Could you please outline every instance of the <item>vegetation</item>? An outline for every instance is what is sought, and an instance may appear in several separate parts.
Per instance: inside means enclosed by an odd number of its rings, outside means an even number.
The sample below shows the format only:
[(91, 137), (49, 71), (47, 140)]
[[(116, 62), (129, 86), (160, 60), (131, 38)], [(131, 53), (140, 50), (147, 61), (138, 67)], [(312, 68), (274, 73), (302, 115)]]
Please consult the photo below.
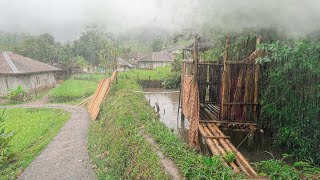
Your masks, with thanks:
[(295, 157), (299, 160), (305, 160), (310, 161), (316, 164), (320, 164), (320, 155), (318, 151), (320, 148), (320, 133), (318, 130), (320, 127), (319, 115), (320, 109), (320, 60), (320, 42), (295, 41), (289, 41), (285, 42), (276, 42), (260, 46), (266, 53), (266, 57), (259, 60), (266, 67), (265, 78), (265, 83), (262, 88), (262, 95), (261, 99), (262, 107), (262, 117), (264, 121), (271, 125), (270, 128), (276, 135), (276, 145), (284, 148)]
[(320, 168), (317, 168), (311, 165), (310, 163), (306, 162), (297, 162), (292, 166), (290, 166), (285, 163), (281, 160), (276, 160), (272, 159), (270, 160), (262, 161), (255, 164), (260, 173), (259, 174), (260, 176), (264, 176), (268, 175), (272, 180), (281, 180), (292, 179), (296, 179), (296, 180), (305, 178), (308, 179), (318, 179), (320, 176), (319, 177), (320, 172)]
[[(160, 146), (163, 153), (173, 159), (179, 167), (184, 178), (191, 179), (230, 179), (235, 176), (230, 168), (223, 166), (219, 157), (208, 157), (200, 155), (185, 144), (182, 139), (178, 137), (159, 121), (143, 95), (139, 93), (133, 93), (128, 90), (141, 90), (134, 76), (130, 76), (133, 72), (129, 71), (119, 75), (118, 84), (114, 84), (110, 93), (103, 107), (103, 115), (99, 118), (99, 122), (93, 123), (90, 129), (89, 146), (90, 156), (97, 167), (98, 176), (102, 179), (107, 177), (120, 178), (135, 178), (139, 177), (143, 178), (156, 179), (161, 177), (159, 173), (163, 174), (163, 170), (159, 170), (159, 160), (141, 135), (141, 130), (153, 137)], [(101, 158), (102, 152), (107, 152), (107, 158)]]
[(66, 103), (75, 103), (79, 102), (83, 99), (93, 94), (98, 85), (99, 81), (105, 77), (105, 75), (97, 74), (84, 74), (82, 75), (77, 75), (72, 77), (64, 82), (64, 83), (53, 89), (49, 92), (49, 97), (51, 102)]
[[(3, 118), (5, 119), (1, 124), (7, 134), (9, 132), (14, 132), (14, 135), (9, 142), (8, 145), (10, 153), (14, 154), (13, 159), (10, 159), (10, 163), (8, 163), (1, 161), (0, 168), (0, 179), (13, 179), (20, 173), (38, 156), (41, 151), (52, 139), (58, 132), (63, 125), (70, 116), (70, 114), (62, 110), (42, 108), (40, 109), (28, 109), (17, 108), (13, 109), (6, 109)], [(0, 109), (1, 114), (5, 109)]]
[(8, 145), (14, 133), (13, 132), (9, 132), (5, 130), (3, 126), (5, 121), (4, 116), (5, 111), (2, 111), (0, 115), (0, 160), (1, 168), (2, 164), (10, 163), (9, 162), (12, 157), (12, 155), (11, 153)]
[(12, 102), (19, 102), (24, 101), (26, 93), (21, 86), (19, 86), (15, 89), (10, 91), (8, 95), (7, 96), (8, 99)]
[(153, 70), (149, 70), (135, 69), (129, 71), (124, 74), (127, 77), (129, 77), (144, 80), (150, 80), (148, 79), (157, 80), (164, 80), (164, 79), (172, 74), (171, 70), (171, 66), (167, 66), (163, 67), (158, 67)]

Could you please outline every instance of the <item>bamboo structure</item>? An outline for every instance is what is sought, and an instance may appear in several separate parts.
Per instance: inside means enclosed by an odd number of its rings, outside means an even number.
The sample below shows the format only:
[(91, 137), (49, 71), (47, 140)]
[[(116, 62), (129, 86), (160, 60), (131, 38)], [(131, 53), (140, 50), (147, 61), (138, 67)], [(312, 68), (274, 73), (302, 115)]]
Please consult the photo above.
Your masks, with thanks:
[[(229, 35), (227, 36), (223, 60), (223, 64), (198, 62), (197, 41), (195, 40), (193, 51), (193, 61), (183, 61), (183, 74), (182, 79), (188, 76), (192, 75), (195, 80), (198, 84), (196, 88), (198, 89), (200, 109), (199, 110), (200, 121), (199, 126), (199, 131), (211, 151), (213, 155), (221, 155), (223, 163), (230, 166), (235, 173), (242, 172), (248, 176), (254, 178), (258, 176), (248, 161), (233, 145), (228, 137), (224, 135), (221, 130), (226, 130), (250, 132), (257, 130), (257, 125), (259, 98), (259, 88), (260, 66), (254, 62), (260, 56), (261, 52), (256, 49), (250, 54), (252, 45), (247, 49), (242, 50), (246, 57), (243, 58), (243, 55), (234, 56), (230, 57), (230, 53), (235, 53), (232, 48)], [(224, 155), (230, 152), (234, 153), (236, 157), (234, 161), (229, 163), (224, 159)], [(259, 36), (256, 40), (256, 46), (260, 43), (261, 39)], [(188, 104), (184, 103), (181, 108), (187, 108)], [(238, 56), (244, 59), (236, 60)], [(184, 88), (183, 84), (181, 87)]]
[(106, 78), (101, 81), (100, 81), (94, 94), (92, 97), (88, 106), (88, 111), (92, 120), (96, 120), (97, 117), (99, 113), (101, 104), (107, 95), (110, 90), (111, 84), (117, 77), (117, 73), (115, 70), (110, 78)]

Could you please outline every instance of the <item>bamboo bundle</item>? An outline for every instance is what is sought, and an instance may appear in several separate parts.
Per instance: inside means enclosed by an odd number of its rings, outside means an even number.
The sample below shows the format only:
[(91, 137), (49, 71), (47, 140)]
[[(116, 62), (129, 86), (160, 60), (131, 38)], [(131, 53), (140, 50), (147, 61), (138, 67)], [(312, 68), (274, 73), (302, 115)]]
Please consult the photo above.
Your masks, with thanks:
[[(238, 158), (239, 162), (241, 162), (243, 165), (247, 170), (249, 174), (250, 175), (255, 177), (258, 176), (257, 172), (254, 170), (246, 158), (235, 148), (229, 139), (227, 139), (225, 140), (230, 147), (235, 153)], [(211, 127), (220, 135), (223, 135), (222, 131), (218, 128), (215, 124), (211, 123)]]
[(88, 107), (88, 111), (90, 114), (91, 119), (94, 120), (96, 119), (98, 115), (100, 110), (100, 106), (102, 102), (107, 95), (109, 93), (112, 81), (113, 80), (115, 80), (117, 76), (117, 71), (113, 72), (113, 73), (111, 78), (106, 78), (101, 81), (98, 86), (90, 102)]
[(235, 148), (231, 142), (214, 123), (201, 123), (199, 126), (199, 130), (202, 135), (202, 136), (206, 138), (206, 142), (209, 148), (212, 152), (212, 153), (216, 155), (221, 155), (224, 159), (224, 155), (228, 152), (231, 152), (235, 154), (236, 157), (234, 162), (231, 162), (227, 163), (223, 158), (222, 162), (225, 164), (227, 164), (235, 171), (233, 172), (238, 173), (240, 170), (245, 174), (250, 177), (257, 177), (257, 174), (250, 164), (242, 154)]
[(111, 79), (109, 78), (106, 79), (105, 78), (101, 86), (101, 87), (94, 98), (93, 98), (91, 102), (92, 102), (91, 105), (88, 110), (90, 113), (91, 119), (94, 120), (95, 120), (98, 115), (100, 108), (100, 106), (110, 87), (110, 85)]

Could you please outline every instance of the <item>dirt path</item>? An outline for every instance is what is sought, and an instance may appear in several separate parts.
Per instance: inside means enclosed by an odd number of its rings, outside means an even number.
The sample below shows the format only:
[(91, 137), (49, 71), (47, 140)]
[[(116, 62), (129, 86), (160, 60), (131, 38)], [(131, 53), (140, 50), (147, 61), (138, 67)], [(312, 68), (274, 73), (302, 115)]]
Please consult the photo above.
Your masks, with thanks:
[(183, 179), (181, 175), (178, 167), (175, 163), (174, 161), (173, 161), (168, 157), (164, 155), (161, 151), (159, 146), (155, 141), (155, 140), (145, 133), (143, 129), (141, 129), (140, 134), (150, 143), (154, 150), (157, 154), (161, 161), (161, 163), (163, 167), (168, 174), (170, 174), (171, 178), (175, 180), (181, 180)]
[(96, 179), (95, 175), (91, 167), (87, 149), (87, 133), (89, 125), (89, 116), (86, 110), (82, 107), (66, 105), (53, 105), (29, 104), (27, 105), (7, 106), (3, 108), (23, 107), (24, 108), (37, 108), (44, 107), (62, 109), (72, 113), (71, 117), (65, 124), (57, 135), (46, 148), (44, 148), (37, 158), (31, 163), (18, 179), (30, 179), (34, 180), (39, 179), (44, 179), (48, 180), (53, 179), (85, 179), (87, 180)]

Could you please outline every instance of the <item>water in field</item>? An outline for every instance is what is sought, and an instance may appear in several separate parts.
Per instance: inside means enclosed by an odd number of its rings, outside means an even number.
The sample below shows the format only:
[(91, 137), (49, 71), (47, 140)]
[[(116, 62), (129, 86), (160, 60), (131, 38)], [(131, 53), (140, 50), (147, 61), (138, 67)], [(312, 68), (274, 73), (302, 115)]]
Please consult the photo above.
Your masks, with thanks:
[(179, 91), (178, 89), (172, 90), (156, 88), (146, 88), (148, 89), (144, 89), (144, 94), (145, 98), (149, 101), (150, 106), (154, 108), (156, 112), (158, 112), (161, 123), (162, 122), (170, 129), (176, 133), (180, 135), (185, 139), (187, 139), (187, 132), (188, 122), (181, 123), (181, 112), (180, 110), (178, 115), (179, 101)]
[[(179, 95), (179, 90), (172, 90), (156, 88), (148, 88), (144, 90), (144, 94), (145, 98), (149, 101), (150, 106), (154, 108), (158, 112), (160, 119), (166, 126), (177, 134), (181, 136), (188, 143), (188, 127), (189, 125), (187, 120), (183, 123), (181, 123), (181, 111), (178, 115)], [(273, 147), (272, 145), (273, 139), (269, 133), (265, 133), (257, 132), (252, 136), (245, 137), (249, 134), (247, 132), (223, 131), (226, 136), (230, 136), (231, 141), (238, 149), (249, 161), (254, 162), (270, 159), (280, 159), (282, 156), (282, 151)], [(200, 137), (200, 144), (202, 153), (207, 154), (211, 153), (207, 147), (202, 139)]]

